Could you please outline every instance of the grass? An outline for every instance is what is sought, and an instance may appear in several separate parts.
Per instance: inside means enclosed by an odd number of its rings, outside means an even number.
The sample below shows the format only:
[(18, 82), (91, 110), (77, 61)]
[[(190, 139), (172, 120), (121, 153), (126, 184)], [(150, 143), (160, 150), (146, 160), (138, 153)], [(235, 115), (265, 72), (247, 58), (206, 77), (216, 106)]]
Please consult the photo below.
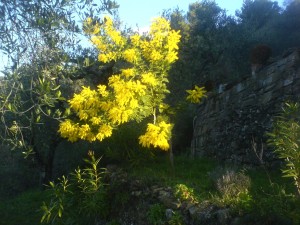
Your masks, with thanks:
[[(169, 186), (175, 189), (176, 185), (182, 184), (193, 190), (193, 193), (199, 202), (206, 200), (213, 201), (216, 196), (220, 197), (209, 174), (220, 166), (216, 161), (209, 159), (196, 159), (192, 160), (186, 157), (175, 157), (174, 164), (174, 171), (170, 166), (168, 157), (158, 157), (153, 160), (150, 160), (135, 167), (125, 166), (125, 169), (128, 173), (129, 177), (138, 179), (150, 186), (157, 184)], [(299, 210), (300, 206), (299, 200), (292, 195), (295, 191), (291, 179), (283, 178), (280, 170), (270, 171), (268, 176), (264, 170), (260, 169), (255, 169), (251, 170), (246, 170), (245, 174), (251, 178), (251, 187), (249, 191), (253, 201), (251, 210), (262, 215), (266, 215), (270, 213), (289, 214), (288, 217), (295, 217), (294, 215), (300, 214)], [(42, 214), (39, 209), (43, 201), (47, 201), (47, 196), (42, 190), (30, 190), (11, 199), (0, 202), (0, 225), (31, 225), (40, 224), (40, 220)], [(270, 183), (269, 176), (272, 178)]]
[(39, 209), (43, 201), (45, 201), (45, 192), (38, 190), (31, 190), (23, 193), (11, 199), (5, 200), (0, 202), (0, 225), (35, 225), (40, 224), (41, 214)]
[[(194, 194), (199, 202), (206, 200), (216, 203), (217, 202), (222, 203), (222, 197), (215, 188), (214, 183), (210, 175), (215, 169), (224, 166), (213, 160), (209, 159), (199, 159), (191, 160), (185, 157), (175, 157), (175, 168), (173, 172), (167, 158), (159, 158), (135, 168), (128, 170), (129, 176), (139, 179), (150, 184), (156, 183), (169, 186), (174, 188), (179, 184), (183, 184), (187, 187), (192, 189)], [(283, 178), (280, 169), (266, 171), (260, 168), (244, 170), (244, 174), (250, 177), (251, 181), (251, 185), (249, 191), (249, 203), (244, 204), (240, 205), (234, 198), (233, 201), (224, 201), (224, 206), (237, 207), (242, 207), (242, 209), (238, 212), (251, 213), (255, 213), (256, 216), (280, 215), (299, 220), (293, 215), (298, 214), (300, 215), (299, 198), (294, 198), (295, 190), (292, 179)], [(237, 170), (242, 170), (242, 168), (237, 168)], [(236, 205), (229, 205), (231, 204), (238, 204)]]
[(167, 186), (173, 187), (178, 184), (184, 184), (189, 187), (192, 187), (198, 193), (204, 193), (208, 193), (212, 188), (213, 183), (209, 178), (209, 173), (217, 166), (216, 162), (210, 159), (196, 159), (192, 160), (188, 158), (183, 156), (179, 156), (174, 158), (174, 170), (171, 168), (169, 160), (167, 157), (159, 157), (151, 161), (127, 170), (129, 176), (135, 178), (140, 179), (147, 183), (158, 183)]

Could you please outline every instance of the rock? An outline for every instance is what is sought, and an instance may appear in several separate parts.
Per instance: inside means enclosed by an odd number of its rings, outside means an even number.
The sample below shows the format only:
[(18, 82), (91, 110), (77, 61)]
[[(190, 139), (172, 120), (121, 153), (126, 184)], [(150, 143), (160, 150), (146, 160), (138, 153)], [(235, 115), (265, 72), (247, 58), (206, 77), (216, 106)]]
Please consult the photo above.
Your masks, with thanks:
[(172, 196), (172, 194), (168, 191), (164, 190), (160, 190), (158, 193), (158, 198), (167, 198)]
[(137, 197), (141, 196), (142, 192), (143, 191), (133, 191), (132, 190), (131, 195)]
[(227, 225), (231, 218), (230, 209), (222, 209), (218, 210), (217, 212), (215, 212), (218, 222), (218, 224), (223, 225)]
[(163, 187), (153, 186), (152, 185), (151, 189), (154, 194), (156, 194), (163, 190)]
[(198, 210), (199, 209), (195, 206), (191, 206), (188, 210), (190, 216), (193, 217), (194, 217), (194, 216)]
[(171, 209), (166, 209), (165, 213), (167, 220), (169, 220), (173, 217), (174, 211)]
[(238, 218), (234, 218), (230, 225), (243, 225), (243, 222), (241, 218), (237, 217)]
[(179, 209), (181, 205), (179, 201), (173, 198), (167, 197), (166, 196), (164, 197), (159, 198), (160, 202), (167, 208), (170, 208), (174, 210)]

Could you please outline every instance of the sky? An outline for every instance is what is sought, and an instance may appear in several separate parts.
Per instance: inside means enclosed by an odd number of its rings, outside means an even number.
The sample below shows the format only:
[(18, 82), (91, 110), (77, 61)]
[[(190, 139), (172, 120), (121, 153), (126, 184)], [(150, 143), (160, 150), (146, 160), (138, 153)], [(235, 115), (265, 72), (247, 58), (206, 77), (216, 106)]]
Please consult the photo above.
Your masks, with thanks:
[[(198, 0), (115, 0), (120, 5), (119, 10), (119, 14), (121, 22), (122, 21), (128, 26), (134, 29), (138, 26), (139, 30), (146, 30), (147, 27), (149, 27), (152, 18), (159, 16), (164, 9), (174, 9), (178, 7), (181, 10), (187, 12), (189, 4), (196, 2)], [(235, 11), (241, 8), (244, 0), (216, 0), (216, 2), (222, 9), (226, 9), (228, 15), (235, 15)], [(280, 6), (282, 2), (284, 0), (278, 0)]]

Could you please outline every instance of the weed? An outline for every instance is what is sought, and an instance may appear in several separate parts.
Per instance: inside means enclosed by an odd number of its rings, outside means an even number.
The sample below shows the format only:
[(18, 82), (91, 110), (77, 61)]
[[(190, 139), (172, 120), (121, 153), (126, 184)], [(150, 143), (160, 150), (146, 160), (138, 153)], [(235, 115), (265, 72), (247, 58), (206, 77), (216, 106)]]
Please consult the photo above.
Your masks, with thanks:
[(224, 206), (230, 205), (233, 210), (238, 210), (239, 212), (243, 210), (250, 210), (252, 202), (252, 197), (249, 192), (249, 189), (251, 184), (251, 180), (249, 176), (245, 175), (243, 171), (238, 172), (232, 168), (228, 168), (222, 169), (218, 168), (218, 169), (212, 172), (210, 176), (214, 179), (215, 186), (221, 197), (213, 196), (215, 202)]
[(89, 152), (89, 159), (84, 160), (88, 165), (85, 169), (81, 170), (79, 167), (74, 173), (70, 174), (71, 178), (70, 180), (64, 176), (58, 180), (58, 183), (50, 182), (49, 186), (49, 190), (51, 194), (51, 199), (47, 204), (45, 201), (41, 207), (43, 214), (41, 221), (48, 223), (61, 222), (75, 224), (79, 224), (84, 221), (95, 221), (98, 216), (106, 217), (108, 210), (106, 202), (106, 192), (102, 183), (101, 180), (103, 173), (98, 167), (100, 159), (96, 160), (94, 156), (93, 152)]
[(175, 196), (181, 200), (184, 201), (190, 201), (194, 203), (197, 203), (198, 201), (196, 197), (195, 196), (194, 191), (193, 189), (188, 187), (184, 184), (177, 184), (175, 187)]

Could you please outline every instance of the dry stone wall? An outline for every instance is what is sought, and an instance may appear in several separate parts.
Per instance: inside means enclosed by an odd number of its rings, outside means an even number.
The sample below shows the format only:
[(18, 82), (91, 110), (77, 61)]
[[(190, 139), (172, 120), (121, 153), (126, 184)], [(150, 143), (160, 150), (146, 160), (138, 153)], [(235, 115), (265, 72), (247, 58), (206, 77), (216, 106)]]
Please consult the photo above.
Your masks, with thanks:
[(280, 59), (269, 65), (263, 68), (253, 76), (250, 76), (239, 83), (220, 86), (217, 93), (210, 93), (199, 107), (197, 113), (194, 125), (194, 136), (192, 142), (192, 154), (199, 156), (208, 156), (231, 162), (255, 164), (266, 162), (272, 162), (276, 159), (270, 148), (266, 144), (267, 137), (266, 132), (270, 131), (272, 127), (272, 122), (281, 110), (285, 101), (299, 101), (300, 97), (300, 49), (291, 49)]

